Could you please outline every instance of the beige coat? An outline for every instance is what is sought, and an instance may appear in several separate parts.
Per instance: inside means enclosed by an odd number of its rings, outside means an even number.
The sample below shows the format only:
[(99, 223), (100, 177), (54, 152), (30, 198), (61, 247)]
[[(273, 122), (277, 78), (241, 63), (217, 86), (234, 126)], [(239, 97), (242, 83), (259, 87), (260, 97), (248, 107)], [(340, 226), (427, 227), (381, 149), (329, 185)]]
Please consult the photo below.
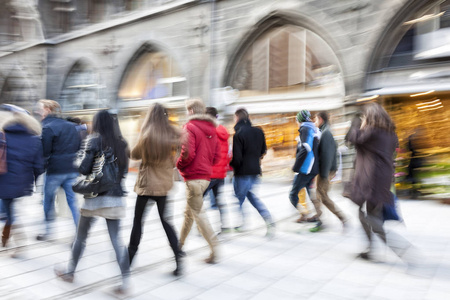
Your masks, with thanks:
[[(153, 196), (166, 196), (172, 187), (173, 186), (174, 162), (174, 157), (170, 157), (165, 161), (156, 165), (150, 165), (152, 164), (144, 165), (142, 162), (139, 168), (138, 178), (137, 179), (134, 190), (138, 195)], [(131, 158), (134, 160), (142, 160), (142, 145), (138, 144), (134, 148), (131, 153)]]

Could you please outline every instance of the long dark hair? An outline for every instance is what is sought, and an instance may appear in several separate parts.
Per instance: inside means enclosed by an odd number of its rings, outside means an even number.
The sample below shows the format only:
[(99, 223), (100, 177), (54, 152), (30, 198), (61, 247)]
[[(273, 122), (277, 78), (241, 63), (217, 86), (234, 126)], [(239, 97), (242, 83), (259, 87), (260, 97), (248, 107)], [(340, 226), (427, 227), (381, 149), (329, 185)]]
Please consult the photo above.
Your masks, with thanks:
[(169, 122), (167, 109), (159, 103), (154, 103), (150, 108), (143, 122), (138, 142), (142, 148), (142, 160), (144, 164), (157, 164), (166, 160), (174, 154), (181, 141), (181, 131), (179, 130)]
[(118, 165), (121, 170), (125, 170), (128, 166), (128, 158), (126, 153), (127, 145), (121, 134), (120, 129), (117, 118), (115, 117), (106, 110), (101, 110), (94, 115), (93, 122), (93, 132), (101, 135), (103, 151), (108, 147), (111, 147), (115, 156), (117, 157), (117, 161)]
[(369, 128), (377, 128), (385, 130), (389, 132), (395, 132), (396, 127), (394, 123), (389, 115), (386, 111), (380, 104), (375, 102), (366, 104), (363, 110), (363, 118), (366, 120), (363, 122), (363, 126)]

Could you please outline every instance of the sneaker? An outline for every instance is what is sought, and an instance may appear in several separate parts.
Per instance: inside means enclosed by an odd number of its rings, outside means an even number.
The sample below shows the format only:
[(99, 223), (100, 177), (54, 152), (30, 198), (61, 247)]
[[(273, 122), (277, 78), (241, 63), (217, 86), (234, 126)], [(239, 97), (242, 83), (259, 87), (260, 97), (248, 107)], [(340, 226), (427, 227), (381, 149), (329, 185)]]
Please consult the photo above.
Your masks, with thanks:
[(269, 223), (271, 224), (267, 224), (267, 231), (265, 236), (270, 239), (274, 237), (275, 233), (275, 224), (273, 223)]
[(232, 232), (232, 229), (230, 228), (221, 228), (221, 232), (219, 233), (228, 233)]
[(322, 222), (318, 221), (320, 222), (317, 222), (316, 226), (313, 227), (308, 230), (311, 232), (317, 232), (323, 229), (322, 224)]
[(372, 261), (373, 259), (369, 252), (361, 252), (363, 253), (359, 253), (357, 256), (357, 258), (358, 258), (368, 261)]
[(39, 241), (45, 241), (49, 240), (49, 238), (48, 234), (41, 234), (37, 235), (36, 239)]
[(307, 221), (307, 217), (305, 215), (301, 215), (301, 217), (295, 221), (297, 222), (295, 223), (303, 223)]
[(180, 251), (178, 253), (180, 257), (186, 257), (187, 254), (185, 254), (187, 253), (182, 250), (178, 250)]
[(308, 222), (309, 222), (313, 223), (318, 222), (320, 221), (317, 216), (312, 216), (314, 217), (310, 217), (305, 220)]
[(245, 231), (243, 227), (244, 226), (237, 226), (239, 227), (235, 227), (234, 230), (239, 233), (241, 233)]
[(74, 277), (74, 275), (72, 274), (67, 273), (61, 269), (56, 267), (55, 266), (54, 271), (55, 275), (59, 277), (62, 280), (69, 283), (73, 283)]

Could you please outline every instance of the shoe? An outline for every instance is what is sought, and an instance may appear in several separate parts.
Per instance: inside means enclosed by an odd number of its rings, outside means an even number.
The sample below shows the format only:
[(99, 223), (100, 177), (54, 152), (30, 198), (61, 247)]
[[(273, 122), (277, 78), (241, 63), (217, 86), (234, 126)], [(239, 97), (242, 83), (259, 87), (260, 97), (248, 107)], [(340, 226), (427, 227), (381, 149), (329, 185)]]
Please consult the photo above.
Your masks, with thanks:
[(308, 230), (311, 232), (317, 232), (323, 229), (322, 224), (321, 220), (320, 222), (319, 220), (316, 225), (316, 226), (313, 227)]
[(172, 272), (174, 276), (181, 276), (183, 272), (183, 264), (181, 259), (179, 258), (177, 262), (177, 264), (176, 269)]
[(62, 270), (56, 267), (55, 266), (54, 271), (55, 275), (59, 277), (62, 280), (69, 283), (73, 283), (74, 277), (74, 275), (72, 274), (66, 273)]
[(181, 250), (180, 249), (178, 253), (179, 257), (186, 257), (187, 254), (183, 251)]
[(270, 239), (274, 237), (275, 233), (275, 224), (273, 223), (269, 223), (271, 224), (267, 224), (267, 231), (265, 236)]
[(312, 216), (314, 217), (307, 218), (306, 221), (309, 222), (313, 223), (321, 221), (316, 217), (318, 216)]
[(363, 253), (359, 253), (357, 256), (357, 258), (360, 258), (364, 260), (371, 261), (372, 259), (371, 254), (370, 256), (369, 252), (361, 252)]
[(116, 295), (123, 296), (128, 294), (129, 290), (130, 289), (123, 286), (119, 286), (115, 288), (114, 287), (113, 293)]
[(203, 261), (205, 261), (205, 263), (210, 264), (216, 264), (217, 262), (217, 260), (216, 260), (214, 255), (212, 255)]
[(243, 227), (244, 226), (237, 226), (239, 227), (235, 227), (234, 230), (239, 233), (241, 233), (245, 231)]
[(307, 221), (307, 219), (305, 215), (301, 215), (301, 217), (295, 221), (297, 222), (295, 223), (302, 223)]
[(47, 241), (49, 238), (50, 237), (46, 234), (40, 234), (35, 238), (39, 241)]
[(232, 229), (230, 228), (221, 228), (221, 232), (219, 233), (228, 233), (232, 232)]

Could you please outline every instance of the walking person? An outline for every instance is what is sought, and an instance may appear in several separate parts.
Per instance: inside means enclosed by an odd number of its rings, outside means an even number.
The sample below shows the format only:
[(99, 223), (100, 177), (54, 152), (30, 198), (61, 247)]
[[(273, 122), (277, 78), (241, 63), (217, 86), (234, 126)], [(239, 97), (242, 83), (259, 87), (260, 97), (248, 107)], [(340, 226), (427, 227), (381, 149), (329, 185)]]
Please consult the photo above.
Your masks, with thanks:
[(395, 125), (386, 111), (377, 103), (371, 103), (366, 105), (363, 114), (360, 128), (355, 126), (350, 129), (348, 136), (348, 140), (356, 146), (356, 155), (355, 174), (351, 196), (351, 200), (359, 206), (359, 217), (368, 240), (368, 245), (365, 251), (359, 254), (360, 258), (368, 260), (373, 259), (373, 237), (372, 232), (376, 234), (401, 258), (406, 258), (406, 254), (412, 245), (402, 237), (392, 232), (386, 233), (383, 227), (384, 220), (383, 215), (383, 207), (387, 205), (394, 206), (393, 199), (390, 189), (394, 172), (394, 162), (393, 157), (398, 142), (395, 130)]
[(242, 224), (235, 229), (238, 231), (242, 231), (244, 227), (245, 219), (242, 205), (247, 197), (253, 207), (255, 207), (265, 222), (267, 227), (267, 236), (270, 237), (273, 235), (275, 227), (272, 217), (270, 213), (262, 201), (253, 193), (252, 189), (258, 182), (261, 171), (260, 161), (264, 156), (267, 150), (264, 132), (259, 128), (253, 127), (249, 117), (248, 110), (241, 108), (235, 111), (235, 133), (233, 137), (233, 157), (230, 163), (234, 170), (234, 188), (235, 194), (239, 201), (240, 209), (242, 216)]
[[(307, 110), (302, 110), (296, 115), (296, 120), (299, 125), (299, 141), (296, 152), (296, 159), (292, 169), (295, 174), (292, 187), (289, 196), (292, 205), (293, 205), (296, 209), (299, 201), (298, 194), (301, 189), (305, 188), (311, 200), (313, 198), (311, 194), (310, 187), (313, 180), (319, 172), (318, 148), (320, 136), (320, 132), (311, 119), (311, 113)], [(307, 216), (303, 213), (301, 213), (300, 217), (297, 221), (298, 223), (307, 221)]]
[[(3, 136), (6, 143), (6, 172), (0, 175), (0, 192), (1, 210), (5, 217), (5, 225), (2, 232), (2, 247), (7, 247), (10, 236), (17, 228), (15, 222), (14, 203), (17, 198), (32, 195), (34, 186), (37, 179), (44, 171), (44, 163), (42, 145), (40, 140), (41, 126), (27, 111), (17, 106), (4, 104), (0, 106), (0, 134)], [(18, 244), (18, 239), (15, 239), (16, 245)]]
[(175, 257), (176, 264), (177, 266), (173, 273), (176, 276), (181, 274), (181, 264), (178, 245), (178, 240), (175, 232), (172, 226), (167, 220), (165, 213), (167, 195), (173, 185), (173, 171), (175, 160), (175, 154), (181, 143), (181, 132), (169, 123), (168, 114), (167, 110), (160, 104), (156, 103), (150, 107), (141, 129), (137, 144), (131, 152), (131, 158), (135, 160), (141, 160), (138, 176), (134, 190), (137, 194), (133, 224), (128, 249), (130, 265), (138, 249), (143, 232), (142, 231), (146, 206), (148, 201), (155, 201), (157, 205), (162, 225), (166, 234)]
[(103, 110), (96, 113), (93, 120), (93, 133), (86, 138), (76, 164), (80, 173), (86, 175), (90, 174), (94, 164), (95, 158), (103, 151), (112, 151), (118, 165), (120, 182), (118, 182), (108, 191), (91, 198), (85, 196), (77, 229), (76, 237), (71, 250), (71, 258), (67, 268), (61, 268), (55, 267), (55, 272), (58, 277), (67, 282), (73, 282), (74, 278), (74, 274), (82, 254), (84, 251), (88, 234), (91, 227), (94, 222), (96, 217), (101, 217), (105, 219), (110, 237), (122, 275), (122, 285), (115, 291), (118, 293), (125, 293), (128, 287), (129, 282), (129, 259), (126, 247), (122, 245), (119, 235), (120, 225), (120, 219), (125, 217), (126, 209), (126, 205), (122, 183), (124, 177), (128, 169), (128, 150), (126, 141), (122, 138), (117, 120), (107, 111), (107, 110)]
[(211, 251), (209, 257), (204, 261), (211, 264), (216, 263), (217, 259), (216, 249), (218, 244), (217, 238), (202, 208), (203, 204), (203, 194), (209, 185), (212, 171), (212, 166), (218, 162), (220, 158), (220, 145), (217, 140), (216, 127), (215, 119), (205, 113), (205, 107), (202, 101), (198, 99), (191, 99), (186, 101), (186, 107), (189, 119), (183, 129), (187, 135), (186, 139), (182, 146), (180, 156), (177, 162), (177, 167), (185, 181), (186, 187), (186, 196), (187, 200), (184, 220), (181, 231), (180, 238), (180, 250), (181, 250), (191, 229), (194, 219), (197, 224), (198, 229), (209, 245)]
[(76, 196), (72, 189), (73, 185), (78, 173), (73, 164), (76, 154), (80, 147), (80, 136), (76, 128), (74, 123), (68, 121), (61, 118), (61, 107), (56, 101), (50, 100), (40, 100), (38, 103), (38, 113), (41, 118), (43, 127), (42, 132), (42, 140), (44, 157), (46, 161), (46, 175), (44, 185), (44, 200), (43, 204), (45, 217), (46, 229), (45, 233), (37, 236), (37, 240), (47, 240), (50, 236), (52, 232), (51, 227), (55, 217), (55, 195), (59, 187), (63, 188), (65, 192), (67, 203), (71, 211), (75, 226), (78, 226), (79, 215)]
[[(227, 130), (224, 126), (219, 124), (216, 128), (217, 135), (220, 146), (220, 158), (219, 162), (212, 167), (211, 182), (202, 196), (209, 195), (210, 199), (211, 208), (218, 208), (220, 214), (221, 226), (221, 232), (229, 230), (224, 226), (225, 222), (226, 208), (225, 202), (223, 198), (223, 194), (220, 199), (218, 194), (222, 193), (223, 188), (225, 179), (229, 165), (230, 160), (229, 149), (229, 144), (228, 142), (229, 134)], [(206, 114), (210, 115), (212, 118), (217, 119), (218, 115), (217, 109), (213, 107), (206, 107)]]
[(321, 206), (324, 205), (334, 214), (339, 218), (345, 228), (347, 219), (341, 211), (331, 199), (328, 195), (328, 192), (330, 188), (330, 181), (335, 175), (337, 168), (337, 147), (329, 125), (329, 116), (327, 112), (322, 111), (316, 114), (316, 126), (320, 129), (321, 133), (318, 148), (319, 173), (316, 178), (317, 190), (316, 197), (312, 199), (316, 212), (314, 216), (308, 219), (308, 221), (317, 222), (315, 227), (310, 229), (311, 232), (316, 232), (322, 229), (322, 222), (320, 218), (322, 214)]

